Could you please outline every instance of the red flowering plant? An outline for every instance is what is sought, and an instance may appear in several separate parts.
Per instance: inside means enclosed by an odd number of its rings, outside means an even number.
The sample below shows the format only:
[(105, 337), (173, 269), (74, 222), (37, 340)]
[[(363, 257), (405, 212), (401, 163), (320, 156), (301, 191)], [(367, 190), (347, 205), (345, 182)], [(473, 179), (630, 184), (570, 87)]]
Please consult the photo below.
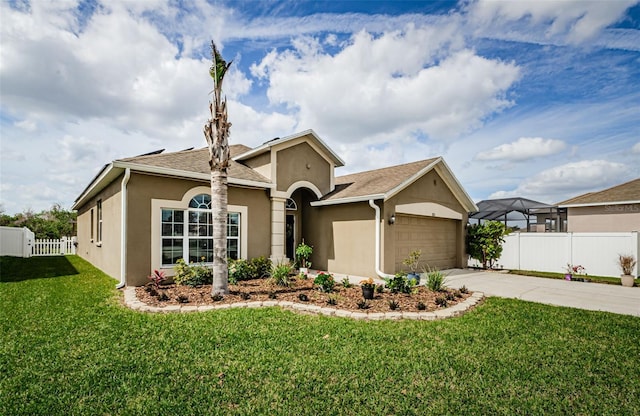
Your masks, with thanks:
[(565, 278), (567, 280), (571, 280), (573, 276), (578, 275), (585, 275), (586, 273), (586, 269), (581, 265), (575, 265), (567, 264)]
[(148, 277), (151, 282), (151, 283), (156, 290), (159, 289), (160, 284), (165, 280), (165, 272), (160, 270), (155, 269)]
[(327, 273), (321, 272), (316, 277), (313, 283), (319, 286), (321, 291), (327, 293), (332, 292), (335, 284), (335, 281), (332, 275)]

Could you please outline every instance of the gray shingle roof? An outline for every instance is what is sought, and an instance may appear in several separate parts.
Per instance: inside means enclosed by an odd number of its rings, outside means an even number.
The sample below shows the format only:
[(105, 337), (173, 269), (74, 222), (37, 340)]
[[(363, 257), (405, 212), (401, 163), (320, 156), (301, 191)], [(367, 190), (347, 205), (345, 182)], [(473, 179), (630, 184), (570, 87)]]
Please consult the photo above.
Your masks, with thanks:
[(600, 204), (631, 201), (640, 201), (640, 178), (638, 178), (628, 182), (600, 191), (587, 193), (564, 201), (556, 204), (560, 206), (567, 205), (577, 205)]
[(437, 157), (425, 160), (384, 168), (336, 177), (334, 191), (322, 198), (322, 200), (334, 200), (372, 195), (377, 195), (384, 194), (392, 190), (432, 163), (437, 160)]
[[(183, 171), (199, 173), (210, 173), (208, 147), (198, 149), (157, 154), (120, 159), (119, 161), (151, 166), (174, 169)], [(230, 178), (246, 180), (258, 182), (270, 183), (269, 179), (258, 173), (252, 169), (235, 161), (231, 160), (228, 174)], [(230, 145), (231, 156), (243, 153), (251, 149), (243, 145)]]

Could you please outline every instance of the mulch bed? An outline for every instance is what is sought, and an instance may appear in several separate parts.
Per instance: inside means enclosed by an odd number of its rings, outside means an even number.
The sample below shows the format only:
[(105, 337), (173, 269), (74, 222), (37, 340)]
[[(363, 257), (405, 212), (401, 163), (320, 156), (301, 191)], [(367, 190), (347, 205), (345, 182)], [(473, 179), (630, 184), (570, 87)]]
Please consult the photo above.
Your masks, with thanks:
[[(396, 310), (406, 312), (434, 311), (444, 307), (436, 305), (436, 297), (448, 297), (446, 308), (452, 306), (470, 297), (471, 293), (462, 293), (458, 290), (451, 289), (441, 292), (433, 292), (422, 286), (415, 287), (417, 293), (407, 294), (394, 294), (386, 290), (382, 293), (375, 293), (373, 300), (366, 300), (369, 307), (365, 310), (359, 308), (358, 303), (363, 300), (361, 287), (357, 285), (347, 288), (337, 282), (332, 293), (321, 292), (313, 283), (313, 278), (308, 279), (296, 279), (290, 287), (286, 287), (274, 285), (270, 279), (256, 279), (241, 281), (234, 285), (229, 285), (230, 293), (219, 300), (214, 301), (211, 296), (211, 285), (205, 285), (197, 287), (183, 286), (173, 284), (167, 285), (161, 285), (158, 293), (149, 285), (136, 288), (137, 298), (148, 305), (159, 307), (178, 304), (195, 305), (214, 305), (244, 302), (276, 300), (281, 301), (289, 301), (345, 310), (364, 312), (388, 312), (392, 310), (388, 304), (394, 300), (399, 306)], [(330, 298), (335, 299), (335, 306), (328, 303)], [(426, 309), (419, 309), (419, 303), (426, 305)], [(299, 299), (306, 296), (307, 301)]]

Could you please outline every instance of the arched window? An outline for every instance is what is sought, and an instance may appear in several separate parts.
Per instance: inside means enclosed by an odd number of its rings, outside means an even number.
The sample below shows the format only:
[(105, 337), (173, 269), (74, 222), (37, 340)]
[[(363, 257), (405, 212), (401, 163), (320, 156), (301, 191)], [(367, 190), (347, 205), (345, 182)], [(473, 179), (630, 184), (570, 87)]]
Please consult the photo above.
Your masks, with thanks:
[[(198, 194), (190, 200), (187, 210), (162, 208), (162, 265), (168, 265), (175, 264), (179, 258), (183, 258), (188, 262), (202, 262), (209, 263), (213, 262), (213, 225), (211, 207), (211, 197), (207, 194)], [(234, 259), (240, 258), (240, 212), (229, 212), (227, 218), (227, 257)]]
[(291, 211), (296, 211), (297, 209), (297, 205), (295, 201), (293, 199), (289, 198), (286, 201), (286, 210)]

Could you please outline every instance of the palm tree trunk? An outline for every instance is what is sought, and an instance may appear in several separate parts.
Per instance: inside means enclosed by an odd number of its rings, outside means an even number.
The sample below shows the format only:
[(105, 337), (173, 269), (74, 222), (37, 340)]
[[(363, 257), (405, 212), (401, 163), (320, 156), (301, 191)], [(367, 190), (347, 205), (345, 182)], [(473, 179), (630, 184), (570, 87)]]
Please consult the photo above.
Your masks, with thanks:
[(213, 231), (213, 274), (212, 295), (224, 295), (229, 293), (228, 284), (227, 245), (227, 174), (226, 170), (220, 169), (212, 169), (211, 174), (211, 192)]

